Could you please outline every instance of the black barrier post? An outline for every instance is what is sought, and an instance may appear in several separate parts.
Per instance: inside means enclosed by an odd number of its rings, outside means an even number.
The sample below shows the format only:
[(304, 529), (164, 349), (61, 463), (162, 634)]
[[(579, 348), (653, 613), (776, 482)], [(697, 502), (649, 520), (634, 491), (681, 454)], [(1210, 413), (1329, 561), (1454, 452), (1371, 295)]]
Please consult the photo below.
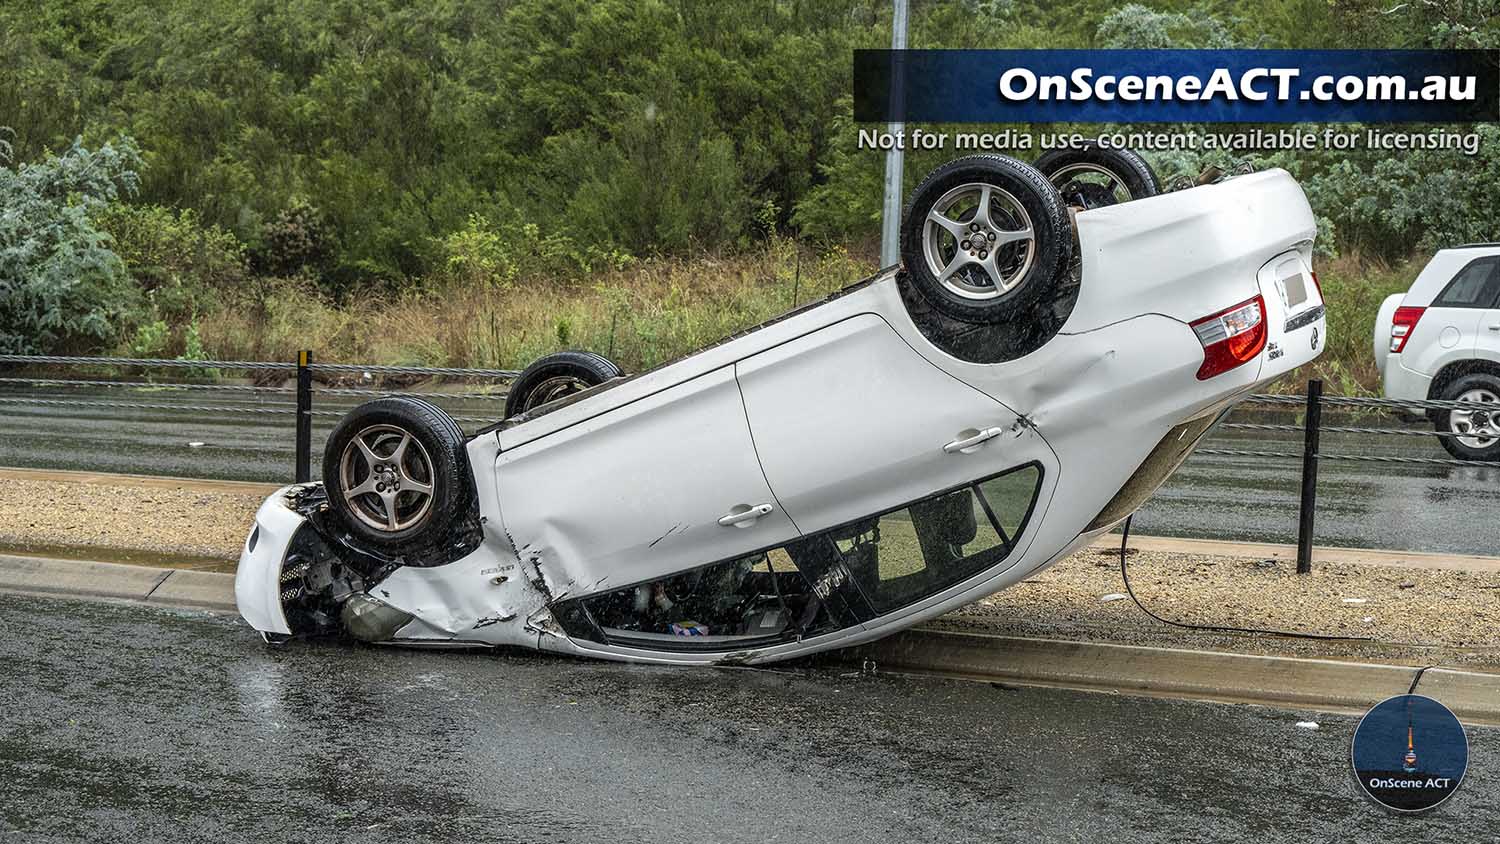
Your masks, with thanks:
[(312, 416), (312, 404), (311, 351), (303, 350), (298, 353), (296, 400), (297, 404), (295, 441), (295, 483), (305, 483), (310, 481), (311, 426)]
[(1323, 383), (1320, 379), (1310, 379), (1307, 386), (1304, 447), (1297, 561), (1297, 574), (1310, 574), (1311, 565), (1316, 499), (1319, 441), (1321, 418), (1321, 399)]

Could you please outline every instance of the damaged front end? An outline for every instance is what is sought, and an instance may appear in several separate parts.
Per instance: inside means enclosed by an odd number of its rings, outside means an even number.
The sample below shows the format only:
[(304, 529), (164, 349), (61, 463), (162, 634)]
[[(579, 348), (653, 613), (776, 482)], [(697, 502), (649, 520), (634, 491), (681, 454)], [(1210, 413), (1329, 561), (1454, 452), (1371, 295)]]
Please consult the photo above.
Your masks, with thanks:
[(376, 587), (404, 566), (424, 568), (444, 565), (468, 555), (480, 545), (482, 533), (477, 512), (443, 545), (414, 554), (391, 555), (363, 546), (337, 527), (330, 517), (326, 493), (321, 483), (289, 486), (268, 497), (256, 514), (255, 524), (243, 550), (236, 576), (236, 600), (242, 616), (268, 640), (277, 641), (293, 637), (346, 636), (369, 642), (390, 641), (416, 617), (375, 595)]

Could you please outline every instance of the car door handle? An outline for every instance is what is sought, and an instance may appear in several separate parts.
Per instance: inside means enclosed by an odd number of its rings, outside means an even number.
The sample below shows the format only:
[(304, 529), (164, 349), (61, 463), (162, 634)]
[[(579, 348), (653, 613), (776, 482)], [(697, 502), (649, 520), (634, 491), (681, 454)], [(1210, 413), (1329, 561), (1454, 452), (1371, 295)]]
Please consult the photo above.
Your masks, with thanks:
[(942, 450), (946, 453), (970, 453), (976, 449), (983, 443), (1000, 435), (1004, 429), (1000, 427), (992, 427), (983, 430), (969, 429), (959, 432), (958, 438), (944, 445)]
[(748, 528), (757, 520), (773, 511), (775, 507), (767, 502), (751, 506), (744, 504), (737, 505), (726, 515), (717, 520), (719, 525), (729, 527)]
[(1495, 324), (1491, 324), (1488, 326), (1488, 330), (1500, 332), (1500, 322)]

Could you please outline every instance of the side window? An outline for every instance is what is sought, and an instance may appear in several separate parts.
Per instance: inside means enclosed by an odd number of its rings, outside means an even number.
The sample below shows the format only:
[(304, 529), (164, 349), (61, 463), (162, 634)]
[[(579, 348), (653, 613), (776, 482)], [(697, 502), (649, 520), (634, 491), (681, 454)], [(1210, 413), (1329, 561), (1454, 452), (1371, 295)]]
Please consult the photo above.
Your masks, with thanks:
[(555, 613), (571, 635), (620, 645), (672, 650), (710, 650), (765, 645), (850, 625), (842, 600), (814, 577), (837, 564), (837, 554), (825, 539), (812, 539), (692, 569), (664, 578), (561, 604)]
[(1041, 467), (1030, 463), (992, 478), (772, 549), (683, 571), (665, 578), (559, 603), (552, 610), (570, 636), (616, 645), (664, 650), (724, 650), (764, 646), (845, 628), (925, 598), (1005, 560), (1014, 549), (1014, 541), (1025, 528), (1040, 489)]
[(830, 533), (861, 591), (877, 613), (883, 614), (927, 597), (1003, 561), (1012, 552), (1014, 540), (1024, 528), (1040, 488), (1040, 468), (1033, 463), (971, 486), (947, 492), (892, 512), (836, 529)]
[(1491, 257), (1474, 260), (1459, 271), (1433, 303), (1431, 307), (1476, 308), (1493, 308), (1500, 293), (1500, 272), (1496, 271), (1500, 263), (1500, 258)]

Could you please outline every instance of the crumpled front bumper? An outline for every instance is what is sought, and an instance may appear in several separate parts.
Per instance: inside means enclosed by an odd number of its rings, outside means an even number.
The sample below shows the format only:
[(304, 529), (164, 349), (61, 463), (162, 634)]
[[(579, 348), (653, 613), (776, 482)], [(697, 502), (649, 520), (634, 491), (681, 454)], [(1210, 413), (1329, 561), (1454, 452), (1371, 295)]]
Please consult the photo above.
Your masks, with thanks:
[(270, 495), (257, 511), (254, 524), (241, 555), (235, 579), (236, 604), (243, 619), (262, 634), (286, 636), (293, 633), (282, 609), (280, 580), (284, 560), (295, 534), (308, 521), (290, 506), (286, 495), (299, 487), (287, 486)]

